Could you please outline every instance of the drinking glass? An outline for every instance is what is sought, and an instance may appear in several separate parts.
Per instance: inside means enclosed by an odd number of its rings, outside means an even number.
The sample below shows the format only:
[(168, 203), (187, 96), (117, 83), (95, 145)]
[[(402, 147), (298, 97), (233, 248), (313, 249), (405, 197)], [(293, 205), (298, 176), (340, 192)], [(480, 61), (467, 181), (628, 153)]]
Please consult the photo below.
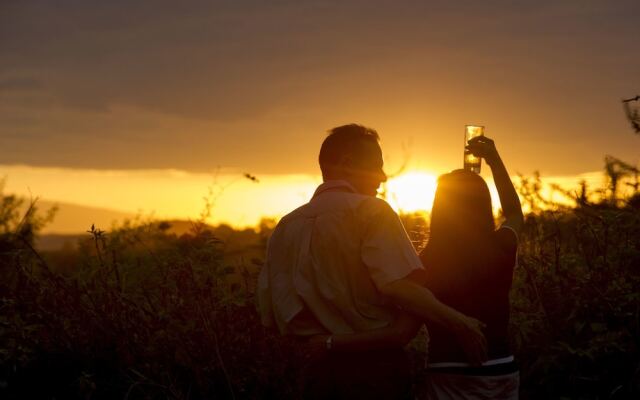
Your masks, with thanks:
[[(481, 158), (475, 156), (465, 151), (464, 154), (464, 169), (474, 172), (479, 174), (481, 169)], [(475, 137), (484, 136), (484, 126), (470, 125), (465, 125), (465, 135), (464, 144), (466, 149), (469, 140)]]

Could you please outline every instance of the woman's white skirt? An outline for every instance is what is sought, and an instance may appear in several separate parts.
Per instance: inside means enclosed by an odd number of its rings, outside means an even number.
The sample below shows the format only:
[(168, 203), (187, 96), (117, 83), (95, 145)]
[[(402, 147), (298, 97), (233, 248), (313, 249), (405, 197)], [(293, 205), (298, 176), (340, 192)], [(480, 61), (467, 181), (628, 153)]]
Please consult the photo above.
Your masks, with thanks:
[(519, 391), (519, 372), (514, 372), (509, 374), (493, 376), (481, 376), (457, 374), (434, 372), (432, 369), (426, 378), (426, 399), (432, 400), (517, 400)]

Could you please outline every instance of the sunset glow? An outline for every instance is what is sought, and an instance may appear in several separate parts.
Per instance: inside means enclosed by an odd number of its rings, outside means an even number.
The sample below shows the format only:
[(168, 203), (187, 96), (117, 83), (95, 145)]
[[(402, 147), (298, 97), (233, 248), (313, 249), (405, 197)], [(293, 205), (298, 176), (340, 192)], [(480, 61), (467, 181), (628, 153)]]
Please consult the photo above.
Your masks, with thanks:
[(389, 180), (386, 184), (387, 194), (387, 199), (392, 206), (398, 210), (403, 212), (426, 211), (431, 209), (434, 198), (437, 182), (436, 175), (431, 173), (415, 171), (411, 171), (402, 174)]
[[(93, 223), (108, 230), (113, 222), (137, 216), (151, 216), (155, 218), (192, 220), (198, 218), (205, 205), (204, 197), (209, 197), (213, 204), (208, 222), (214, 224), (227, 223), (237, 227), (253, 227), (264, 217), (278, 219), (308, 201), (322, 180), (319, 175), (292, 174), (284, 175), (256, 175), (257, 181), (248, 180), (240, 171), (224, 170), (208, 173), (196, 173), (178, 170), (93, 170), (0, 165), (0, 177), (6, 177), (5, 193), (13, 193), (26, 198), (39, 198), (43, 207), (59, 204), (59, 211), (53, 222), (45, 228), (46, 232), (68, 233), (83, 232)], [(442, 173), (413, 167), (389, 180), (379, 191), (386, 191), (386, 199), (397, 212), (431, 211), (438, 176)], [(577, 192), (579, 181), (584, 180), (591, 189), (602, 187), (605, 182), (601, 171), (577, 175), (542, 177), (541, 194), (559, 203), (571, 202), (552, 189), (552, 183), (572, 192)], [(500, 208), (499, 199), (489, 171), (482, 171), (492, 197), (494, 212)], [(529, 212), (526, 202), (522, 207)]]

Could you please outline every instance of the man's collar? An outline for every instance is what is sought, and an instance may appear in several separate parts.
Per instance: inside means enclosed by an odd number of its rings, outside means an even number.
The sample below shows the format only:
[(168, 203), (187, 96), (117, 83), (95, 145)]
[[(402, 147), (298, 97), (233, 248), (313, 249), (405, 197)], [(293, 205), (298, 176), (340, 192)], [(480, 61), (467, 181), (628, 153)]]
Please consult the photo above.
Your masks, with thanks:
[(358, 193), (356, 189), (346, 180), (328, 180), (321, 184), (316, 190), (312, 198), (316, 197), (320, 194), (327, 191), (345, 191), (354, 193)]

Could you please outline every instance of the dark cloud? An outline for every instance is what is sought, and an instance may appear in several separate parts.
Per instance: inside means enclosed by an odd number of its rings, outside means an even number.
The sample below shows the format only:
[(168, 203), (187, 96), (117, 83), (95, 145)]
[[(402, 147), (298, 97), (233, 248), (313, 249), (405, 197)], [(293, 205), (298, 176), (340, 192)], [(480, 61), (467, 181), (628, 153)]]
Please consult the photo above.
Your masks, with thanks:
[(7, 91), (30, 91), (35, 90), (42, 89), (43, 85), (41, 81), (37, 79), (24, 77), (14, 77), (12, 78), (0, 79), (0, 92)]
[[(457, 109), (463, 115), (481, 115), (508, 129), (532, 118), (549, 121), (540, 142), (562, 135), (589, 137), (594, 146), (598, 143), (596, 128), (607, 126), (610, 120), (584, 120), (606, 102), (613, 102), (640, 86), (636, 72), (640, 55), (634, 50), (640, 31), (636, 20), (640, 7), (636, 1), (609, 3), (594, 1), (552, 2), (398, 2), (384, 1), (322, 2), (286, 1), (267, 2), (195, 1), (117, 1), (5, 1), (0, 8), (0, 139), (9, 143), (0, 149), (1, 159), (34, 164), (108, 168), (121, 167), (171, 167), (203, 170), (215, 165), (234, 165), (268, 171), (282, 171), (292, 168), (277, 155), (283, 143), (308, 149), (294, 154), (286, 160), (301, 169), (313, 168), (317, 139), (330, 125), (363, 118), (376, 124), (382, 118), (434, 119), (444, 127), (447, 123), (437, 120)], [(477, 93), (487, 93), (479, 104)]]

